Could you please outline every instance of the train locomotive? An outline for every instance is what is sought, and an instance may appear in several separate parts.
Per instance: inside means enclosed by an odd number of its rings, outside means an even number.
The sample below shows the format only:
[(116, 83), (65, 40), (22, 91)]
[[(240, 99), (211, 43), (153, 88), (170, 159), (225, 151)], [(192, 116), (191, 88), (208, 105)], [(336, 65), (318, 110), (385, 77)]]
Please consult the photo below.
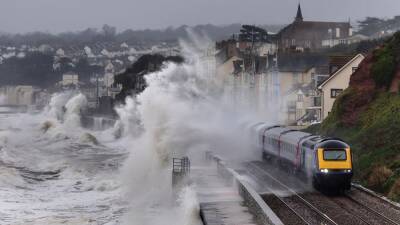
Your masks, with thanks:
[(330, 190), (341, 191), (350, 189), (351, 185), (351, 179), (353, 175), (352, 160), (352, 155), (349, 145), (339, 139), (319, 136), (296, 130), (280, 126), (271, 126), (264, 123), (259, 123), (251, 126), (250, 131), (251, 137), (257, 148), (262, 150), (263, 158), (267, 160), (275, 160), (281, 165), (287, 165), (294, 173), (305, 175), (305, 177), (312, 179), (313, 186), (319, 190)]

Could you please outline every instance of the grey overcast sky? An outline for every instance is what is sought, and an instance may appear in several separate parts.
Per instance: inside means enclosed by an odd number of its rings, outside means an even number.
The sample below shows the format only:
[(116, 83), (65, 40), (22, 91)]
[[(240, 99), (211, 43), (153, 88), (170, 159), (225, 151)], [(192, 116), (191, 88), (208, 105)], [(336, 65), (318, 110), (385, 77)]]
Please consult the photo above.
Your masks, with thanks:
[[(114, 25), (120, 30), (128, 28), (136, 29), (153, 28), (163, 28), (171, 26), (204, 24), (208, 23), (217, 24), (245, 23), (258, 24), (279, 24), (288, 23), (293, 20), (299, 0), (0, 0), (0, 31), (17, 33), (16, 32), (44, 31), (57, 32), (81, 30), (88, 27), (100, 27), (104, 24)], [(349, 18), (354, 21), (367, 16), (386, 17), (392, 17), (400, 14), (400, 0), (300, 0), (305, 20), (318, 20), (347, 21)]]

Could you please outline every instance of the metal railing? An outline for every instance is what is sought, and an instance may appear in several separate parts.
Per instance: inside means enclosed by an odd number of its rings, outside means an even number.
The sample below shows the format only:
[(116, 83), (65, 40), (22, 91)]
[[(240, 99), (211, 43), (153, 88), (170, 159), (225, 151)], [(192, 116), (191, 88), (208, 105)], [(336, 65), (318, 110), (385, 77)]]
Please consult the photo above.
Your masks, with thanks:
[(173, 158), (172, 180), (173, 187), (174, 186), (175, 186), (185, 180), (187, 180), (185, 178), (190, 172), (190, 161), (188, 157), (185, 157), (181, 158)]
[(184, 175), (189, 173), (190, 171), (190, 161), (188, 157), (183, 157), (185, 158), (173, 158), (173, 173), (179, 173)]

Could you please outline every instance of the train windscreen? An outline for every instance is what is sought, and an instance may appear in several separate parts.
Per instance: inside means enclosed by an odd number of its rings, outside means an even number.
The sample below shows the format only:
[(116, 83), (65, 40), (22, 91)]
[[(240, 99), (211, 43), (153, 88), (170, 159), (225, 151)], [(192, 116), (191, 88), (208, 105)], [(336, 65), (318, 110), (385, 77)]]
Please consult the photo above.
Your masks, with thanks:
[(324, 160), (346, 160), (346, 151), (344, 150), (334, 149), (336, 150), (324, 150), (323, 154), (324, 158)]

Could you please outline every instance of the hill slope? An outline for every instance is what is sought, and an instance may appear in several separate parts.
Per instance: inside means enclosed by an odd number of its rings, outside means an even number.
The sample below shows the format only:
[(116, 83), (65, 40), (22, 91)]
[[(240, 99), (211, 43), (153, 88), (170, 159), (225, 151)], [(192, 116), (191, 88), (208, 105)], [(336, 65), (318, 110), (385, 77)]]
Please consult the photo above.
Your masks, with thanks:
[(400, 77), (400, 31), (384, 43), (385, 44), (366, 56), (365, 60), (361, 63), (358, 70), (352, 75), (349, 86), (336, 101), (332, 112), (320, 127), (313, 129), (319, 133), (339, 137), (350, 143), (353, 148), (355, 169), (356, 175), (355, 179), (367, 186), (386, 195), (395, 200), (400, 201), (400, 97), (399, 93)]

